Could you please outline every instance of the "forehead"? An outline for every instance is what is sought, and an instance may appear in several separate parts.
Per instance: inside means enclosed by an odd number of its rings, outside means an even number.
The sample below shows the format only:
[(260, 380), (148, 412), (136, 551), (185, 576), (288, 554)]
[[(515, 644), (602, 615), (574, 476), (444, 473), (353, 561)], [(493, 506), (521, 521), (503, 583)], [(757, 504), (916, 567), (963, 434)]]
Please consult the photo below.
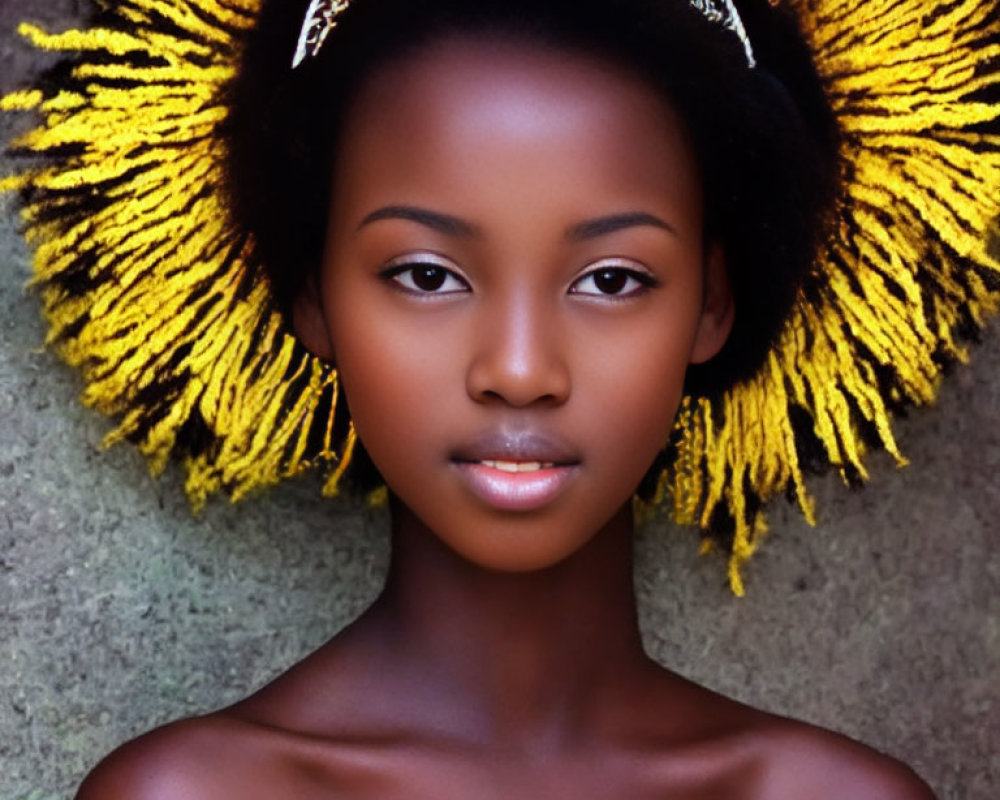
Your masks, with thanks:
[[(700, 219), (700, 181), (686, 130), (666, 98), (630, 71), (593, 57), (526, 43), (457, 36), (439, 41), (379, 68), (362, 86), (349, 110), (336, 160), (335, 193), (366, 204), (384, 202), (379, 193), (451, 194), (453, 203), (474, 209), (493, 192), (508, 198), (517, 195), (519, 187), (535, 193), (523, 201), (530, 205), (543, 185), (545, 197), (577, 198), (581, 206), (620, 196), (619, 203), (647, 205), (675, 197)], [(416, 198), (392, 197), (395, 202)]]

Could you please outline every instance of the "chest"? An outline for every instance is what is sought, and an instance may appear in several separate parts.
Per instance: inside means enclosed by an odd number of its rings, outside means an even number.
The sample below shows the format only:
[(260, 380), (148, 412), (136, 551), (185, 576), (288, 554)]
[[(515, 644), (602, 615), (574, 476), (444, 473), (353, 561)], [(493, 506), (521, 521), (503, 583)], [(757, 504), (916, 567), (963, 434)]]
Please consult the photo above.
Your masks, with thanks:
[[(282, 785), (258, 783), (260, 800), (286, 796), (304, 800), (368, 800), (590, 800), (748, 800), (759, 797), (759, 770), (753, 761), (736, 757), (705, 757), (640, 756), (596, 751), (571, 755), (556, 753), (468, 753), (428, 747), (376, 747), (329, 748), (326, 752), (300, 752), (285, 760), (278, 779)], [(247, 794), (248, 800), (256, 800), (258, 794)]]

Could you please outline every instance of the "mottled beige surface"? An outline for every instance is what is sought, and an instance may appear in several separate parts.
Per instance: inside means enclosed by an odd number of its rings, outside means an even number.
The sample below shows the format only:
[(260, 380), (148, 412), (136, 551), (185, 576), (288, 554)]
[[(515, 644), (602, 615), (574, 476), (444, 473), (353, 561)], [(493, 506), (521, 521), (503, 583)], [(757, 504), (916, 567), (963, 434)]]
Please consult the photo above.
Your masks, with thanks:
[[(307, 480), (235, 507), (219, 500), (197, 519), (186, 508), (175, 471), (152, 481), (138, 455), (127, 447), (100, 454), (97, 447), (109, 423), (77, 405), (78, 379), (39, 348), (43, 335), (35, 301), (20, 290), (28, 274), (27, 251), (17, 236), (9, 203), (0, 208), (0, 656), (0, 799), (9, 800), (67, 798), (90, 765), (116, 744), (159, 723), (228, 703), (258, 686), (337, 630), (376, 593), (385, 556), (384, 519), (318, 500), (315, 484)], [(697, 680), (754, 704), (843, 731), (912, 763), (945, 799), (994, 800), (1000, 793), (1000, 516), (999, 331), (993, 330), (971, 367), (957, 370), (937, 409), (916, 412), (897, 429), (914, 466), (898, 472), (883, 458), (873, 459), (875, 481), (862, 493), (849, 493), (833, 477), (815, 482), (822, 523), (811, 531), (788, 509), (775, 509), (772, 539), (747, 572), (749, 597), (739, 602), (728, 593), (720, 560), (696, 557), (692, 534), (659, 524), (645, 530), (639, 545), (638, 582), (649, 646), (661, 660)], [(15, 20), (28, 15), (63, 26), (84, 6), (70, 0), (0, 0), (0, 90), (10, 89), (40, 64), (37, 57), (12, 37)]]

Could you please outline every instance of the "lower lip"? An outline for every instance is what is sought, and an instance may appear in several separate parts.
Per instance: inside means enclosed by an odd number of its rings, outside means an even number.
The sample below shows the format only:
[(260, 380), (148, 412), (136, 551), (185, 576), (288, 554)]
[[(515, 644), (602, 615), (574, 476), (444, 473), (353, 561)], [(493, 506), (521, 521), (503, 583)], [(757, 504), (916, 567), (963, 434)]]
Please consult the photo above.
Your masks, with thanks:
[(509, 511), (531, 511), (549, 504), (559, 496), (575, 475), (577, 466), (560, 466), (532, 471), (514, 473), (496, 469), (480, 463), (458, 462), (457, 467), (466, 484), (477, 497), (495, 509)]

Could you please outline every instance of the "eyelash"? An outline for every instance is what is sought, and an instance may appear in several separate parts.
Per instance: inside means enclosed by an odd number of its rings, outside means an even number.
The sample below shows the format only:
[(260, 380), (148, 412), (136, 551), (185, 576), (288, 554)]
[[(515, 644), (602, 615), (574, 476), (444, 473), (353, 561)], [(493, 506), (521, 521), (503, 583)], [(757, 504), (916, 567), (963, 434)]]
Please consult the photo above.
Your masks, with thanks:
[[(393, 283), (401, 290), (419, 297), (443, 296), (463, 293), (471, 289), (469, 282), (459, 274), (452, 262), (434, 254), (419, 254), (412, 256), (405, 256), (391, 260), (379, 276)], [(658, 285), (658, 280), (649, 272), (635, 267), (633, 262), (620, 259), (608, 259), (598, 263), (586, 272), (575, 279), (568, 290), (569, 294), (600, 298), (606, 301), (621, 301), (638, 295)], [(602, 273), (610, 273), (625, 280), (626, 287), (630, 281), (637, 285), (625, 292), (611, 293), (601, 291), (595, 282)], [(432, 282), (440, 277), (440, 282), (436, 288), (422, 288), (414, 280), (414, 273), (423, 267), (427, 273), (442, 273), (431, 278)], [(586, 280), (592, 280), (597, 291), (581, 291), (579, 286)], [(445, 291), (439, 291), (450, 282), (456, 286)]]
[[(569, 293), (591, 297), (595, 297), (607, 301), (622, 301), (639, 295), (659, 284), (658, 280), (646, 270), (637, 268), (634, 262), (618, 259), (607, 259), (598, 263), (574, 281), (570, 288)], [(627, 287), (629, 281), (633, 281), (637, 285), (626, 292), (620, 293), (610, 293), (598, 291), (592, 292), (585, 292), (578, 289), (581, 283), (587, 280), (594, 281), (595, 289), (597, 277), (602, 273), (612, 273), (617, 276), (624, 276)]]
[[(411, 256), (404, 256), (390, 261), (379, 275), (386, 280), (393, 282), (400, 290), (419, 297), (428, 297), (461, 293), (467, 291), (471, 288), (467, 280), (458, 273), (453, 263), (446, 259), (432, 254), (416, 254)], [(443, 273), (441, 287), (451, 281), (459, 287), (443, 291), (422, 288), (413, 281), (413, 274), (421, 268), (430, 271)], [(409, 284), (404, 280), (404, 276), (409, 276)]]

